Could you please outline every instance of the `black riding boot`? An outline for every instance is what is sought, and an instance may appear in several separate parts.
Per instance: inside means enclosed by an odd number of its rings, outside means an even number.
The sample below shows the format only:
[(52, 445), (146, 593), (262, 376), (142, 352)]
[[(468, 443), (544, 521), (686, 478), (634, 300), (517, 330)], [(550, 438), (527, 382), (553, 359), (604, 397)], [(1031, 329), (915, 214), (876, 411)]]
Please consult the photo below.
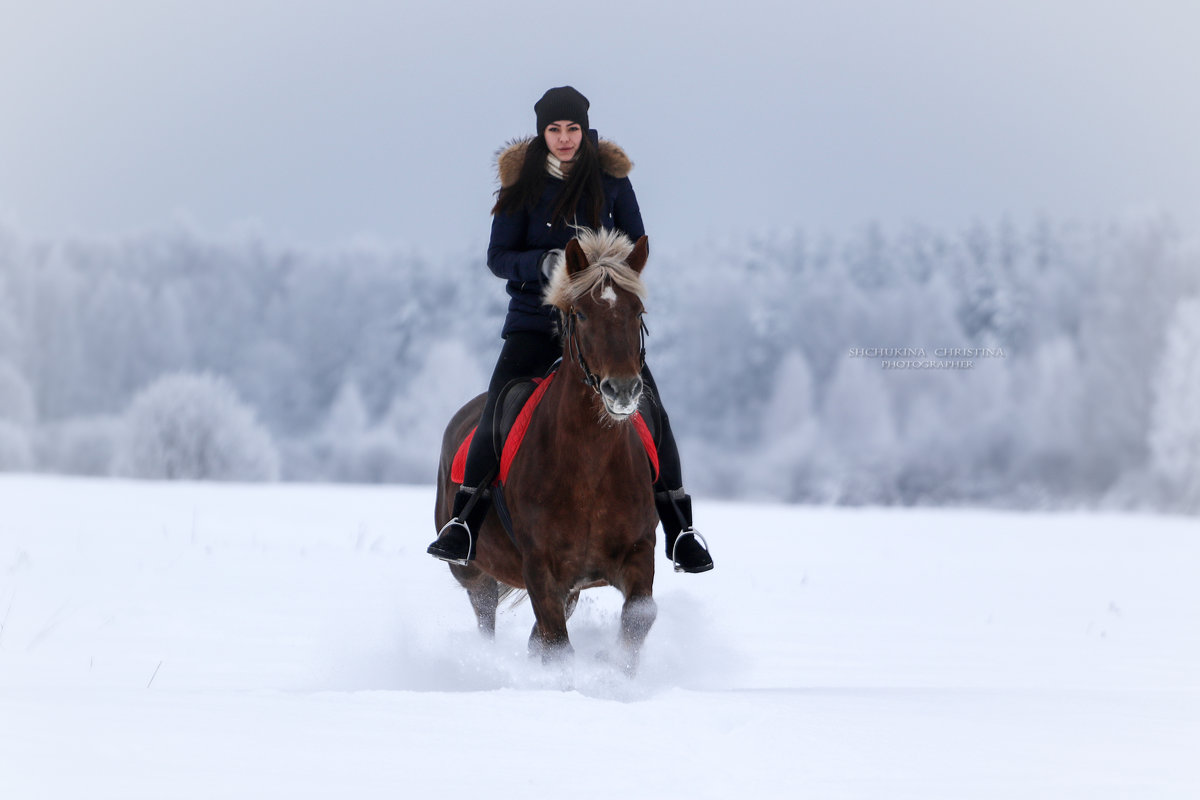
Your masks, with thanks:
[(491, 501), (489, 492), (483, 492), (471, 508), (466, 510), (468, 503), (479, 490), (464, 486), (456, 492), (453, 505), (452, 519), (439, 531), (438, 538), (427, 547), (427, 552), (435, 557), (448, 562), (465, 565), (476, 557), (476, 545), (479, 530), (490, 506)]
[(666, 553), (673, 563), (676, 572), (700, 573), (713, 569), (714, 564), (702, 537), (692, 528), (692, 517), (691, 498), (681, 489), (670, 491), (655, 492), (655, 504), (659, 514), (665, 536)]

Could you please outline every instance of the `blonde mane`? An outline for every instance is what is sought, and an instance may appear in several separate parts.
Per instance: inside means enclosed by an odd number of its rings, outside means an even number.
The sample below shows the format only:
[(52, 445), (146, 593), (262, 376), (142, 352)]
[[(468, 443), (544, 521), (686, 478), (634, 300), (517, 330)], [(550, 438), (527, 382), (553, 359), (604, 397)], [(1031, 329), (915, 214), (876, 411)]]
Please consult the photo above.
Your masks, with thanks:
[(646, 288), (639, 274), (627, 265), (626, 261), (634, 248), (634, 242), (622, 232), (614, 229), (602, 229), (597, 231), (579, 227), (577, 237), (589, 266), (573, 275), (568, 275), (564, 258), (560, 261), (544, 292), (543, 302), (566, 312), (588, 292), (598, 293), (610, 282), (644, 300), (647, 294)]

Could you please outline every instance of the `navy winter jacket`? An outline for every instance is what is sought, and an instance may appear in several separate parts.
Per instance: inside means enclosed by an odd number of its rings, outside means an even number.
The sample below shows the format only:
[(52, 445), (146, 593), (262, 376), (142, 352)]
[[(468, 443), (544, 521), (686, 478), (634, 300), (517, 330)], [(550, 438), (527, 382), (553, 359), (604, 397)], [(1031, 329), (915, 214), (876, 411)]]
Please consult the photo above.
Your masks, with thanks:
[[(550, 333), (555, 330), (556, 318), (554, 308), (542, 304), (543, 277), (539, 265), (541, 257), (548, 250), (565, 247), (574, 235), (573, 229), (562, 223), (551, 224), (552, 210), (565, 181), (547, 175), (541, 199), (534, 208), (493, 216), (487, 263), (493, 274), (507, 280), (507, 291), (511, 298), (502, 336), (519, 331)], [(604, 191), (601, 221), (605, 228), (617, 228), (635, 240), (645, 233), (635, 193), (628, 177), (633, 165), (621, 148), (609, 141), (599, 140), (599, 153)], [(499, 154), (498, 164), (501, 187), (515, 184), (523, 163), (528, 139), (511, 145)], [(579, 219), (586, 219), (590, 212), (580, 208)]]

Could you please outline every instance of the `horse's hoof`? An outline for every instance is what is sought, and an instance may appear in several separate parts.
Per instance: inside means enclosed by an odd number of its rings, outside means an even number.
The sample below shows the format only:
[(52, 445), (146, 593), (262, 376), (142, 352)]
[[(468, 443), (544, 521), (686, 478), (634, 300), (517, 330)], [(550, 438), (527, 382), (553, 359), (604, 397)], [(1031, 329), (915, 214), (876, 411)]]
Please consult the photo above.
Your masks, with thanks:
[(531, 657), (540, 657), (543, 665), (552, 666), (567, 663), (574, 659), (574, 649), (570, 642), (552, 643), (537, 642), (531, 640), (529, 644), (529, 653)]

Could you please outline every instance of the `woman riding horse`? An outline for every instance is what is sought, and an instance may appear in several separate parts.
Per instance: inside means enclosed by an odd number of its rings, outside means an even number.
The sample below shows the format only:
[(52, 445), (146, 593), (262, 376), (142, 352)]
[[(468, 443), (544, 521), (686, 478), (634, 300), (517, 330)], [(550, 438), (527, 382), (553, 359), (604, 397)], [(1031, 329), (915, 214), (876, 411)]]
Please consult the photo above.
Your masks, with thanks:
[[(510, 303), (502, 333), (504, 343), (488, 387), (487, 401), (468, 452), (464, 479), (454, 498), (453, 516), (427, 550), (432, 556), (462, 565), (474, 559), (478, 532), (490, 506), (489, 487), (498, 469), (492, 444), (494, 414), (499, 393), (511, 380), (543, 375), (563, 353), (554, 307), (543, 304), (543, 288), (578, 226), (619, 229), (633, 240), (645, 235), (640, 210), (628, 175), (633, 165), (622, 149), (588, 129), (589, 101), (569, 85), (548, 90), (534, 107), (539, 135), (509, 144), (497, 157), (501, 187), (494, 208), (487, 263), (494, 275), (506, 279)], [(666, 551), (677, 571), (704, 572), (713, 568), (713, 560), (692, 526), (691, 498), (684, 492), (680, 459), (667, 415), (649, 368), (643, 368), (641, 377), (653, 403), (657, 404), (659, 479), (654, 485), (656, 506), (665, 536)]]

